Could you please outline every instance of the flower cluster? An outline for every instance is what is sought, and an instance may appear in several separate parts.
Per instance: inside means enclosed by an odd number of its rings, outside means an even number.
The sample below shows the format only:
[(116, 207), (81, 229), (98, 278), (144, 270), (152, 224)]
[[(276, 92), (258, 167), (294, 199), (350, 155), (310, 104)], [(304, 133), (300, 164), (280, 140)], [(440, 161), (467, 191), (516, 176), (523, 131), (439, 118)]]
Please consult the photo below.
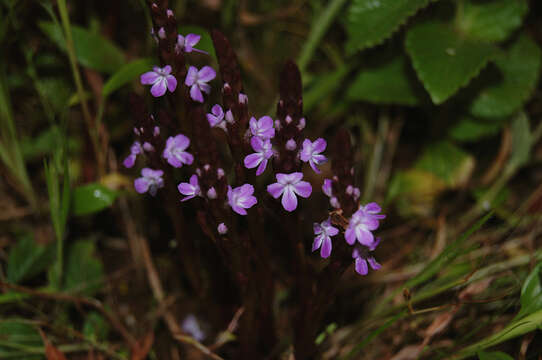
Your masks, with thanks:
[[(210, 83), (218, 74), (211, 66), (195, 67), (186, 64), (186, 55), (194, 52), (208, 54), (196, 47), (201, 37), (195, 34), (179, 35), (172, 11), (158, 8), (155, 3), (150, 7), (155, 14), (153, 33), (158, 45), (162, 67), (156, 66), (139, 77), (142, 85), (151, 85), (150, 94), (157, 98), (168, 94), (172, 104), (180, 103), (187, 107), (185, 114), (190, 125), (182, 127), (183, 133), (171, 130), (175, 128), (166, 110), (157, 114), (160, 126), (153, 116), (139, 110), (139, 124), (133, 131), (139, 139), (133, 143), (123, 165), (128, 168), (133, 167), (139, 155), (145, 155), (150, 166), (141, 169), (141, 176), (134, 181), (135, 191), (155, 196), (158, 190), (165, 186), (164, 173), (167, 179), (173, 179), (172, 170), (194, 166), (188, 175), (188, 182), (181, 182), (176, 186), (183, 202), (193, 199), (197, 206), (204, 207), (213, 225), (215, 235), (226, 236), (234, 224), (233, 213), (244, 216), (259, 202), (256, 196), (257, 190), (250, 182), (254, 168), (256, 176), (262, 176), (270, 164), (274, 181), (266, 185), (267, 200), (279, 199), (284, 210), (291, 213), (298, 208), (298, 197), (308, 199), (313, 192), (312, 185), (303, 179), (303, 167), (305, 163), (317, 174), (321, 173), (320, 166), (329, 160), (325, 154), (327, 143), (323, 138), (309, 139), (304, 133), (307, 122), (303, 114), (301, 78), (298, 67), (292, 62), (288, 62), (281, 75), (280, 96), (275, 119), (267, 115), (259, 117), (251, 116), (248, 110), (248, 97), (243, 91), (235, 55), (221, 34), (213, 33), (213, 39), (218, 56), (222, 86), (222, 103), (213, 105), (210, 110), (205, 110), (206, 96), (211, 95), (212, 87)], [(330, 257), (333, 249), (332, 238), (343, 232), (346, 243), (352, 247), (352, 256), (355, 260), (355, 270), (362, 275), (368, 274), (368, 265), (375, 270), (381, 267), (370, 254), (380, 242), (373, 234), (384, 216), (376, 203), (359, 205), (360, 189), (352, 185), (354, 181), (350, 143), (344, 134), (339, 136), (337, 151), (339, 157), (332, 162), (332, 179), (324, 179), (322, 190), (328, 197), (332, 209), (329, 214), (337, 213), (349, 220), (339, 225), (330, 216), (320, 223), (314, 223), (314, 240), (311, 251), (319, 250), (322, 258)], [(234, 165), (231, 176), (227, 176), (213, 135), (215, 127), (225, 132)]]

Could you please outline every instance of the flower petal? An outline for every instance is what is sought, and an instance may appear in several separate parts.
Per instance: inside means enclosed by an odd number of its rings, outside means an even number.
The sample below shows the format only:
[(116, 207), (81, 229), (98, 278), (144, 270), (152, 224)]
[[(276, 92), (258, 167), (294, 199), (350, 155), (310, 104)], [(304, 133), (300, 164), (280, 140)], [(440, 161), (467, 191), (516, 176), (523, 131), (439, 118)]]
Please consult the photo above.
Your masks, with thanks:
[(197, 84), (195, 84), (191, 86), (190, 92), (191, 98), (195, 101), (202, 103), (204, 102), (204, 99), (202, 94)]
[(145, 73), (140, 76), (140, 80), (141, 84), (146, 85), (154, 84), (161, 76), (157, 73), (153, 71), (151, 71)]
[(144, 178), (138, 178), (134, 180), (134, 187), (136, 191), (137, 192), (141, 194), (147, 192), (149, 188), (150, 182), (147, 178), (143, 177)]
[(305, 181), (301, 181), (294, 185), (293, 186), (295, 193), (304, 198), (308, 198), (311, 194), (312, 190), (312, 187), (310, 183)]
[(324, 151), (326, 149), (327, 143), (323, 138), (317, 138), (312, 144), (312, 152), (315, 153), (320, 153)]
[(265, 171), (268, 161), (266, 158), (263, 158), (263, 162), (262, 160), (256, 172), (256, 176), (258, 176), (262, 174)]
[(368, 270), (367, 261), (364, 259), (360, 257), (357, 257), (355, 261), (355, 270), (358, 274), (362, 275), (366, 275), (368, 274)]
[(297, 207), (297, 202), (298, 204), (297, 198), (291, 186), (286, 186), (283, 194), (281, 202), (285, 210), (289, 211), (290, 212), (294, 211)]
[(284, 191), (285, 186), (283, 184), (279, 183), (274, 183), (267, 186), (267, 190), (270, 195), (276, 199), (281, 196), (281, 195)]
[(198, 75), (198, 80), (205, 82), (208, 82), (212, 80), (216, 77), (216, 73), (214, 69), (209, 66), (205, 66), (199, 70)]
[(167, 82), (167, 87), (170, 92), (174, 92), (177, 86), (177, 82), (176, 78), (172, 75), (168, 75), (166, 78)]
[(255, 167), (259, 165), (262, 161), (262, 155), (259, 153), (252, 153), (254, 154), (250, 154), (245, 157), (244, 162), (245, 167), (250, 169)]
[(164, 95), (166, 91), (166, 80), (163, 78), (162, 78), (154, 84), (151, 88), (151, 94), (155, 97), (159, 97)]
[(332, 245), (331, 238), (328, 236), (326, 236), (323, 242), (321, 249), (321, 257), (323, 258), (327, 258), (330, 256), (332, 249)]
[(185, 80), (185, 85), (190, 86), (192, 86), (196, 81), (198, 76), (198, 72), (196, 67), (192, 66), (190, 66), (187, 73)]

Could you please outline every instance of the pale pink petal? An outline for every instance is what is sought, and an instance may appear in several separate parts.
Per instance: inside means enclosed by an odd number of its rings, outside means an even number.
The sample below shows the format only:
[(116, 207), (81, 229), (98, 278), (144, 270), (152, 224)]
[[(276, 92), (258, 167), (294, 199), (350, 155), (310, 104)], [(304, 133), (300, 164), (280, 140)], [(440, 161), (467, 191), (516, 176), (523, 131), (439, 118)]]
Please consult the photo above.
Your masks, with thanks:
[(197, 68), (193, 66), (190, 66), (187, 73), (185, 80), (185, 85), (190, 86), (191, 86), (196, 82), (198, 74)]
[(308, 198), (310, 195), (312, 191), (312, 187), (309, 182), (303, 181), (301, 181), (294, 185), (293, 184), (294, 191), (300, 196), (304, 198)]
[(140, 80), (141, 84), (146, 85), (154, 84), (160, 77), (160, 75), (153, 71), (152, 71), (144, 73), (140, 76)]
[(202, 94), (199, 88), (195, 83), (191, 88), (190, 91), (191, 98), (195, 101), (202, 103), (204, 102), (204, 99)]
[(212, 67), (208, 66), (205, 66), (199, 70), (198, 75), (198, 79), (204, 82), (208, 82), (212, 80), (216, 77), (216, 73), (214, 69)]
[(332, 244), (331, 240), (329, 236), (326, 236), (323, 242), (321, 249), (321, 256), (322, 258), (326, 258), (330, 256), (332, 249)]
[(177, 86), (177, 82), (176, 78), (172, 75), (168, 75), (166, 78), (167, 82), (167, 87), (170, 92), (174, 92)]
[(154, 84), (151, 88), (151, 94), (155, 97), (159, 97), (164, 95), (166, 91), (166, 80), (162, 78)]
[(355, 261), (355, 270), (358, 274), (363, 275), (367, 275), (368, 273), (368, 268), (366, 260), (360, 257), (357, 257)]

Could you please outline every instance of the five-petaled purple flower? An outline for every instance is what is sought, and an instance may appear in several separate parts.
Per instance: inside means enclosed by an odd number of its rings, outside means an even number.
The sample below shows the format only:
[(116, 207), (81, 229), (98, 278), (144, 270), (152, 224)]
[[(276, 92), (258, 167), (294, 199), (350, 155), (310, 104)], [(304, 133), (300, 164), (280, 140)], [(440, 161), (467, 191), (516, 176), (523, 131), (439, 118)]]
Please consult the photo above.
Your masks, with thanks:
[(168, 160), (166, 161), (171, 165), (176, 168), (182, 167), (183, 164), (190, 165), (192, 164), (194, 159), (193, 155), (185, 151), (190, 143), (190, 139), (183, 134), (179, 134), (174, 137), (170, 137), (167, 139), (166, 146), (163, 152), (163, 157)]
[(281, 202), (285, 210), (290, 211), (294, 211), (297, 207), (297, 199), (296, 194), (304, 198), (308, 198), (313, 190), (309, 182), (302, 181), (303, 175), (301, 172), (296, 172), (289, 174), (280, 173), (276, 174), (277, 182), (267, 186), (267, 191), (276, 199), (282, 195), (282, 199)]
[(214, 69), (210, 66), (206, 66), (202, 67), (199, 71), (195, 66), (190, 66), (187, 73), (185, 81), (185, 85), (190, 86), (190, 95), (193, 100), (203, 103), (204, 101), (202, 91), (209, 94), (211, 90), (211, 86), (207, 82), (211, 81), (216, 77), (216, 73)]
[(275, 129), (273, 127), (273, 123), (274, 125), (273, 119), (269, 116), (264, 116), (257, 120), (253, 117), (250, 120), (249, 124), (252, 135), (259, 137), (263, 139), (269, 139), (274, 137), (275, 133)]
[(368, 263), (373, 270), (380, 270), (381, 266), (372, 255), (369, 254), (369, 252), (374, 250), (377, 246), (380, 241), (380, 238), (376, 238), (376, 239), (372, 246), (368, 247), (364, 247), (356, 245), (352, 253), (352, 256), (355, 260), (355, 270), (358, 274), (363, 275), (368, 275)]
[(185, 201), (201, 195), (201, 191), (198, 180), (198, 176), (194, 173), (190, 178), (188, 183), (180, 183), (178, 186), (178, 191), (182, 194), (186, 196), (185, 198), (181, 199), (181, 201)]
[(310, 166), (316, 173), (320, 173), (320, 170), (315, 165), (320, 165), (327, 161), (327, 158), (319, 153), (323, 152), (326, 148), (327, 144), (325, 140), (321, 138), (319, 138), (312, 143), (309, 139), (305, 139), (303, 143), (303, 147), (300, 153), (300, 159), (304, 162), (309, 162)]
[(157, 67), (153, 67), (153, 71), (147, 72), (141, 75), (140, 80), (142, 85), (152, 85), (151, 90), (151, 94), (155, 97), (160, 97), (166, 93), (166, 89), (171, 92), (175, 91), (177, 85), (177, 81), (175, 77), (170, 74), (172, 70), (171, 65), (167, 65), (162, 68)]
[(245, 209), (250, 208), (257, 203), (257, 199), (253, 195), (254, 191), (254, 187), (249, 184), (245, 184), (241, 186), (233, 189), (228, 185), (227, 199), (228, 197), (228, 203), (237, 214), (244, 215), (248, 214)]
[(319, 248), (321, 249), (321, 257), (326, 258), (330, 256), (332, 250), (332, 246), (331, 237), (338, 234), (339, 230), (331, 225), (331, 221), (329, 217), (328, 219), (319, 224), (314, 222), (313, 229), (316, 236), (313, 243), (312, 248), (313, 252)]
[(269, 139), (262, 140), (261, 138), (254, 136), (251, 139), (251, 145), (255, 153), (247, 155), (244, 160), (244, 164), (246, 168), (252, 168), (258, 166), (256, 173), (257, 177), (264, 172), (268, 162), (268, 159), (272, 157), (273, 155), (272, 145)]
[(201, 37), (200, 35), (194, 34), (188, 34), (185, 36), (183, 36), (179, 34), (177, 38), (177, 42), (175, 46), (175, 51), (179, 54), (182, 50), (186, 53), (191, 53), (189, 52), (195, 51), (201, 53), (207, 54), (208, 53), (202, 50), (196, 49), (193, 47), (200, 41)]
[(222, 108), (219, 104), (215, 104), (211, 109), (211, 113), (207, 113), (207, 118), (210, 126), (213, 127), (217, 126), (221, 128), (225, 131), (227, 131), (226, 121), (224, 112)]
[(386, 215), (378, 214), (381, 210), (380, 206), (373, 202), (363, 206), (361, 204), (359, 208), (351, 217), (349, 225), (345, 232), (345, 239), (349, 245), (353, 245), (357, 239), (360, 244), (368, 247), (372, 247), (375, 241), (372, 232), (378, 228), (380, 219), (384, 219)]
[(135, 179), (134, 184), (135, 190), (139, 193), (144, 193), (148, 191), (150, 195), (155, 196), (158, 189), (164, 187), (163, 174), (163, 170), (155, 170), (148, 168), (142, 168), (141, 173), (142, 177)]

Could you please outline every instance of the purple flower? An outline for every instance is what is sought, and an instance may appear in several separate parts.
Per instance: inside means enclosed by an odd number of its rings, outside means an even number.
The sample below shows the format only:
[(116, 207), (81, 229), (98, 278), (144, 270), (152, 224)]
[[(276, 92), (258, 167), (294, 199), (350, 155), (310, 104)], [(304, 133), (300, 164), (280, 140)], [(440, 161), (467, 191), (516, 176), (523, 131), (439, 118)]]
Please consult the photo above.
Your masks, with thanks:
[(254, 187), (249, 184), (245, 184), (241, 186), (233, 189), (229, 185), (227, 195), (228, 199), (228, 203), (237, 214), (244, 215), (248, 214), (245, 209), (250, 208), (257, 203), (257, 199), (252, 195), (254, 192)]
[(164, 182), (162, 178), (163, 172), (162, 170), (155, 170), (148, 168), (142, 168), (141, 173), (142, 177), (135, 179), (134, 184), (135, 190), (140, 194), (144, 193), (148, 191), (150, 195), (155, 196), (158, 189), (164, 187)]
[(206, 336), (198, 321), (194, 315), (190, 314), (183, 321), (181, 325), (182, 330), (186, 333), (190, 335), (196, 340), (200, 342), (204, 340)]
[(334, 236), (338, 234), (338, 229), (332, 226), (331, 222), (329, 217), (328, 219), (319, 224), (314, 222), (314, 233), (316, 236), (313, 243), (312, 248), (313, 252), (319, 248), (321, 249), (321, 257), (326, 258), (330, 256), (332, 248), (331, 236)]
[(277, 182), (267, 186), (267, 191), (276, 199), (283, 194), (281, 202), (285, 210), (290, 211), (291, 212), (297, 208), (297, 199), (296, 194), (304, 198), (308, 198), (313, 190), (309, 182), (301, 181), (304, 175), (300, 172), (296, 172), (289, 174), (280, 173), (276, 175)]
[(176, 78), (172, 75), (170, 75), (172, 69), (170, 65), (167, 65), (163, 68), (153, 67), (153, 71), (147, 72), (141, 75), (140, 80), (142, 85), (153, 85), (151, 88), (151, 94), (155, 97), (159, 97), (165, 94), (167, 89), (171, 92), (175, 91), (177, 84)]
[(227, 131), (226, 121), (223, 109), (220, 105), (217, 104), (212, 107), (211, 111), (212, 112), (207, 114), (207, 118), (210, 126), (213, 127), (217, 126), (221, 128), (225, 131)]
[(374, 246), (374, 237), (372, 232), (378, 228), (380, 219), (384, 219), (386, 215), (378, 214), (381, 210), (380, 206), (374, 202), (363, 206), (360, 205), (359, 209), (353, 214), (348, 227), (345, 232), (345, 238), (348, 244), (353, 245), (356, 240), (362, 245), (369, 247)]
[(183, 164), (191, 165), (194, 159), (192, 155), (184, 150), (190, 145), (190, 139), (183, 134), (179, 134), (174, 137), (170, 137), (167, 139), (166, 146), (163, 152), (163, 157), (168, 160), (166, 161), (171, 165), (176, 168), (182, 167)]
[(249, 121), (250, 130), (253, 136), (261, 137), (263, 139), (268, 139), (273, 138), (275, 134), (275, 130), (273, 127), (273, 121), (271, 117), (267, 116), (264, 116), (257, 120), (253, 117)]
[(185, 81), (185, 85), (190, 86), (190, 92), (191, 98), (195, 101), (203, 103), (204, 99), (203, 96), (202, 91), (209, 94), (211, 90), (211, 86), (207, 83), (216, 77), (216, 73), (214, 69), (209, 66), (205, 66), (198, 70), (195, 66), (190, 66)]
[(175, 46), (175, 50), (178, 54), (182, 51), (189, 53), (193, 51), (201, 53), (208, 54), (208, 53), (202, 50), (196, 49), (193, 47), (200, 41), (201, 37), (202, 36), (195, 34), (188, 34), (185, 36), (183, 36), (179, 34), (177, 38), (177, 42)]
[(321, 138), (319, 138), (312, 143), (309, 139), (305, 139), (303, 143), (303, 148), (300, 153), (300, 159), (304, 162), (308, 161), (311, 167), (316, 173), (320, 173), (320, 170), (315, 165), (320, 165), (327, 161), (327, 158), (319, 153), (323, 152), (326, 148), (327, 144), (325, 140)]
[(248, 96), (246, 94), (240, 93), (239, 92), (238, 98), (238, 102), (241, 104), (247, 104), (248, 102)]
[(143, 153), (143, 149), (140, 143), (141, 142), (135, 141), (131, 147), (130, 148), (130, 155), (124, 159), (123, 164), (126, 168), (130, 168), (134, 166), (137, 155)]
[(355, 270), (358, 274), (363, 275), (368, 275), (368, 263), (373, 270), (380, 270), (381, 266), (372, 255), (369, 254), (369, 251), (373, 251), (381, 240), (378, 237), (371, 247), (364, 247), (357, 245), (352, 252), (352, 256), (355, 260)]
[(256, 173), (257, 176), (264, 172), (269, 158), (273, 157), (272, 145), (269, 139), (263, 140), (260, 138), (255, 136), (251, 138), (251, 145), (253, 149), (257, 153), (250, 154), (246, 156), (244, 160), (244, 164), (246, 168), (253, 168), (258, 166)]
[(193, 198), (196, 196), (201, 196), (201, 190), (198, 181), (198, 176), (194, 174), (190, 177), (189, 182), (190, 183), (180, 183), (178, 186), (178, 191), (182, 194), (187, 196), (180, 201), (185, 201)]

